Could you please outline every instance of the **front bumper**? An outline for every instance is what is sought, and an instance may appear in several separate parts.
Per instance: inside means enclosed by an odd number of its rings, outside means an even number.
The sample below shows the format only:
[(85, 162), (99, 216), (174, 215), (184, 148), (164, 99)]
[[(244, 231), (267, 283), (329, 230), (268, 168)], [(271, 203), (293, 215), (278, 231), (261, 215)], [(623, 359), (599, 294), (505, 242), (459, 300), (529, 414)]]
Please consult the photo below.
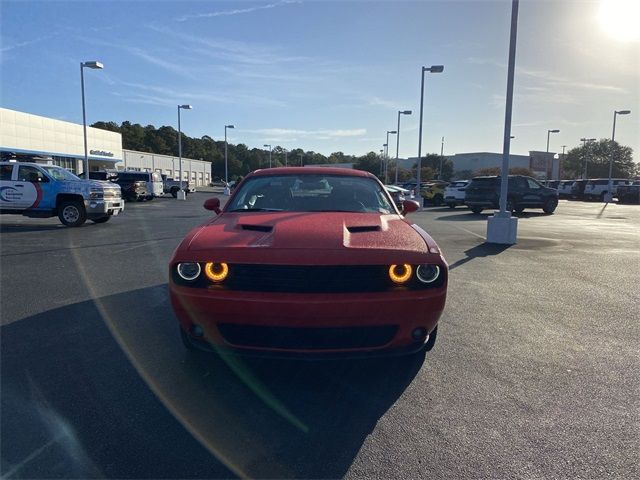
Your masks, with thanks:
[(125, 202), (122, 198), (110, 198), (112, 199), (107, 199), (85, 200), (85, 208), (88, 216), (91, 217), (95, 216), (102, 217), (106, 215), (117, 215), (123, 211)]
[[(205, 334), (200, 338), (190, 337), (193, 341), (206, 344), (217, 350), (238, 352), (251, 355), (322, 357), (349, 356), (364, 356), (407, 353), (419, 350), (427, 340), (426, 336), (416, 339), (411, 335), (416, 328), (423, 328), (426, 334), (434, 330), (443, 311), (446, 299), (446, 283), (442, 287), (426, 290), (414, 290), (370, 293), (326, 294), (300, 294), (257, 292), (223, 291), (179, 286), (171, 282), (169, 288), (173, 308), (184, 332), (192, 332), (194, 326), (199, 326)], [(342, 341), (340, 346), (325, 345), (317, 348), (309, 346), (257, 344), (253, 340), (247, 345), (225, 334), (230, 324), (236, 329), (245, 329), (251, 336), (251, 330), (267, 330), (294, 332), (329, 331), (340, 332), (343, 328), (346, 336), (355, 331), (366, 336), (368, 330), (393, 329), (393, 333), (379, 343), (364, 346), (358, 345), (351, 346)], [(405, 312), (417, 312), (410, 316)]]

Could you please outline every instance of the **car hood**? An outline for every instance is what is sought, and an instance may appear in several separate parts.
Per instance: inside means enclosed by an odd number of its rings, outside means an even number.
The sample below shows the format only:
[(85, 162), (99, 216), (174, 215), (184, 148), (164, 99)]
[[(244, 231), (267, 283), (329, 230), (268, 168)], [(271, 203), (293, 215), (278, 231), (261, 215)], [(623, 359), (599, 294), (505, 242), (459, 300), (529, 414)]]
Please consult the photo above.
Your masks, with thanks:
[[(402, 216), (390, 214), (330, 212), (257, 212), (253, 213), (224, 213), (209, 223), (191, 232), (180, 247), (182, 251), (214, 253), (224, 250), (239, 261), (250, 261), (252, 255), (258, 255), (261, 261), (287, 261), (293, 258), (303, 258), (308, 262), (310, 258), (315, 262), (336, 261), (343, 263), (362, 262), (365, 256), (372, 262), (386, 262), (390, 252), (401, 253), (408, 261), (429, 254), (440, 254), (434, 241), (421, 229), (405, 221)], [(309, 256), (310, 251), (320, 252), (318, 258)], [(265, 248), (273, 254), (265, 258)]]

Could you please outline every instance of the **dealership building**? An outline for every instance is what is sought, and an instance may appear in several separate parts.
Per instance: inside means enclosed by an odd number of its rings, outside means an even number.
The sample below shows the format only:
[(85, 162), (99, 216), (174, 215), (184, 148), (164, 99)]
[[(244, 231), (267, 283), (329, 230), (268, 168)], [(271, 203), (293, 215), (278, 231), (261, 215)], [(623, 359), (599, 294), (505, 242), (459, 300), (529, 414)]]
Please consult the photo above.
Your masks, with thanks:
[[(84, 138), (82, 125), (3, 108), (0, 108), (0, 158), (4, 161), (25, 161), (59, 165), (79, 175), (84, 174)], [(178, 157), (126, 150), (122, 148), (122, 137), (119, 133), (87, 126), (87, 147), (90, 171), (117, 170), (155, 171), (176, 179), (179, 177), (180, 163)], [(208, 185), (211, 181), (211, 163), (200, 160), (182, 158), (183, 179), (196, 186)]]

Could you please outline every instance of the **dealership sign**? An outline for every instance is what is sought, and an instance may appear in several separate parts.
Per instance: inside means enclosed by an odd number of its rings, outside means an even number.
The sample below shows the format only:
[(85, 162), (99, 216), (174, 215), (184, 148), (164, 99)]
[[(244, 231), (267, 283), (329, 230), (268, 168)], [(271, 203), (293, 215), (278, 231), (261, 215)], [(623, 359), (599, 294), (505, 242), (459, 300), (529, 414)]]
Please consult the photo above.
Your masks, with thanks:
[(93, 155), (104, 156), (109, 157), (113, 157), (114, 155), (114, 153), (112, 152), (100, 150), (90, 150), (90, 154)]

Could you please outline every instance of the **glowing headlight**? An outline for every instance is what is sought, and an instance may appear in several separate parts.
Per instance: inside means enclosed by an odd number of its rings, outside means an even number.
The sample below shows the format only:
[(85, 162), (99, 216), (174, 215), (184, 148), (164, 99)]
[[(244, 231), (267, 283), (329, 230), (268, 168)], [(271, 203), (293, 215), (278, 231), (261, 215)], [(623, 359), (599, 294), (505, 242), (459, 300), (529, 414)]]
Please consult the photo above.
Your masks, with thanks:
[(218, 263), (208, 262), (205, 266), (205, 274), (211, 281), (216, 282), (222, 282), (227, 278), (229, 271), (228, 265), (225, 263)]
[(89, 195), (90, 199), (103, 199), (104, 195), (103, 191), (101, 190), (96, 190), (92, 189)]
[(178, 263), (176, 270), (179, 276), (183, 279), (187, 281), (193, 281), (197, 279), (201, 272), (201, 268), (198, 263), (194, 263), (188, 262), (190, 263)]
[(407, 282), (411, 277), (412, 273), (412, 269), (411, 265), (407, 264), (400, 265), (391, 265), (389, 268), (389, 278), (395, 283), (402, 284)]
[(424, 264), (417, 267), (416, 274), (419, 280), (424, 283), (432, 283), (438, 279), (440, 274), (440, 267), (437, 265)]

